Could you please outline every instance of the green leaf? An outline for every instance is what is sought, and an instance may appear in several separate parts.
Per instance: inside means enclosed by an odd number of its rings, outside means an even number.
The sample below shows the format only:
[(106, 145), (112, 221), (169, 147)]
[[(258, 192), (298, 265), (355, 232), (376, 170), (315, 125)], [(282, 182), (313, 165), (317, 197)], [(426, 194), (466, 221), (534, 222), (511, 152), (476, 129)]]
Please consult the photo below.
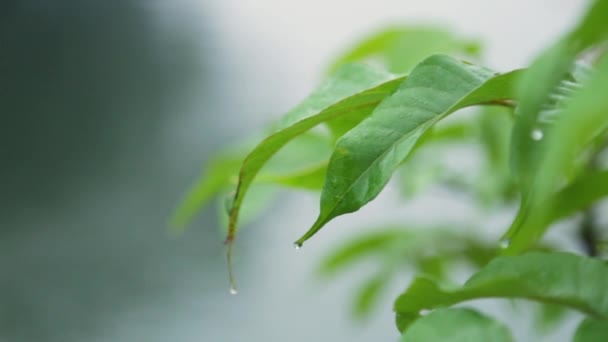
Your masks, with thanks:
[(322, 262), (320, 270), (323, 275), (332, 275), (360, 261), (377, 258), (392, 265), (399, 269), (403, 268), (403, 259), (420, 269), (428, 265), (435, 256), (454, 261), (460, 259), (465, 259), (477, 266), (485, 265), (495, 254), (495, 248), (485, 246), (482, 242), (475, 239), (472, 233), (463, 233), (462, 229), (458, 234), (453, 231), (444, 229), (431, 227), (415, 228), (393, 227), (373, 229), (373, 232), (364, 234), (348, 241), (332, 251)]
[(230, 213), (228, 235), (226, 240), (230, 246), (234, 238), (241, 205), (248, 190), (260, 170), (272, 156), (293, 139), (320, 124), (341, 116), (347, 116), (362, 110), (371, 111), (383, 99), (391, 94), (403, 80), (381, 72), (359, 65), (349, 65), (338, 72), (308, 98), (285, 116), (281, 126), (282, 128), (259, 143), (248, 155), (241, 166), (235, 198)]
[(466, 308), (457, 308), (453, 309), (439, 309), (420, 319), (410, 326), (401, 337), (401, 342), (424, 342), (431, 341), (454, 342), (468, 342), (473, 341), (496, 342), (508, 342), (513, 340), (509, 331), (505, 326), (491, 318), (483, 315), (474, 310)]
[[(531, 132), (539, 128), (539, 117), (543, 108), (550, 100), (550, 95), (572, 68), (575, 59), (580, 52), (608, 38), (608, 22), (605, 17), (608, 12), (608, 0), (598, 0), (593, 2), (587, 13), (577, 26), (569, 33), (538, 57), (527, 71), (518, 87), (519, 110), (519, 117), (514, 128), (512, 144), (512, 166), (516, 177), (524, 185), (531, 181), (535, 174), (533, 166), (537, 157), (537, 145), (531, 137)], [(575, 68), (573, 73), (575, 78), (579, 75)]]
[[(539, 239), (549, 226), (553, 203), (552, 198), (563, 182), (567, 173), (572, 167), (580, 153), (593, 139), (605, 131), (608, 127), (608, 98), (605, 94), (605, 89), (608, 89), (608, 58), (604, 58), (599, 64), (595, 73), (583, 84), (583, 88), (574, 95), (560, 114), (556, 123), (544, 133), (545, 147), (539, 151), (539, 161), (533, 168), (534, 175), (533, 181), (522, 201), (517, 217), (504, 238), (510, 242), (509, 246), (504, 252), (508, 254), (517, 254)], [(586, 200), (582, 198), (573, 202)]]
[(450, 31), (433, 28), (391, 27), (376, 33), (356, 44), (335, 61), (330, 70), (334, 71), (343, 64), (372, 59), (380, 59), (391, 72), (400, 73), (408, 72), (420, 61), (433, 54), (442, 54), (461, 53), (474, 56), (478, 55), (480, 48), (477, 42), (462, 39), (453, 35)]
[(552, 209), (549, 222), (553, 222), (559, 219), (570, 216), (581, 210), (587, 209), (594, 203), (607, 196), (608, 196), (608, 171), (598, 171), (585, 173), (566, 187), (558, 192), (553, 198), (554, 202), (552, 205)]
[(370, 314), (374, 306), (378, 301), (382, 295), (382, 291), (386, 288), (390, 281), (393, 274), (390, 270), (388, 271), (381, 271), (376, 275), (365, 281), (355, 297), (353, 308), (353, 315), (357, 318), (365, 318)]
[[(309, 132), (299, 136), (277, 153), (273, 159), (264, 166), (263, 171), (256, 180), (256, 183), (271, 183), (291, 187), (307, 189), (321, 189), (329, 156), (331, 152), (331, 141), (326, 137), (319, 134)], [(211, 159), (206, 168), (190, 191), (176, 210), (170, 222), (172, 228), (179, 231), (183, 230), (191, 219), (214, 197), (236, 184), (239, 169), (245, 156), (245, 146), (250, 149), (251, 144), (247, 142), (228, 150)], [(270, 196), (259, 196), (255, 197), (268, 199)], [(263, 207), (259, 205), (255, 205), (259, 209)], [(256, 213), (260, 211), (251, 210)]]
[(592, 318), (588, 318), (583, 320), (577, 329), (573, 341), (576, 342), (591, 342), (608, 341), (608, 322), (604, 320), (600, 320)]
[(176, 209), (170, 221), (170, 226), (174, 229), (179, 231), (183, 230), (192, 219), (207, 203), (230, 183), (230, 177), (236, 174), (242, 161), (241, 157), (230, 155), (223, 155), (215, 158), (208, 162), (208, 166), (203, 174), (191, 188), (191, 189)]
[[(257, 182), (251, 186), (249, 193), (243, 204), (243, 209), (241, 215), (241, 221), (244, 225), (250, 223), (257, 219), (262, 214), (272, 207), (277, 197), (279, 190), (279, 186), (276, 184), (258, 184)], [(218, 215), (218, 221), (220, 225), (222, 233), (226, 233), (229, 216), (229, 211), (233, 202), (235, 191), (231, 191), (227, 193), (219, 196)]]
[(307, 190), (320, 190), (323, 185), (327, 168), (328, 161), (324, 161), (314, 165), (312, 165), (308, 168), (281, 175), (266, 174), (262, 174), (258, 176), (255, 182), (258, 183), (274, 183), (289, 187)]
[(388, 252), (392, 258), (397, 245), (400, 251), (406, 251), (413, 246), (420, 242), (415, 233), (408, 230), (393, 228), (375, 229), (373, 233), (364, 234), (351, 240), (332, 250), (330, 254), (324, 258), (320, 270), (323, 275), (330, 275), (351, 265), (356, 262), (375, 256), (383, 256)]
[(435, 281), (422, 277), (417, 278), (404, 293), (397, 298), (394, 308), (400, 318), (399, 322), (402, 328), (419, 318), (421, 310), (449, 306), (469, 300), (485, 298), (519, 298), (560, 305), (572, 308), (601, 319), (608, 319), (608, 295), (603, 284), (608, 284), (608, 264), (599, 260), (566, 253), (548, 253), (532, 252), (518, 256), (505, 256), (496, 258), (472, 277), (461, 288), (447, 289), (441, 288)]
[(513, 85), (521, 73), (517, 71), (502, 75), (497, 75), (492, 71), (462, 62), (446, 56), (437, 55), (426, 59), (415, 68), (404, 83), (393, 95), (382, 102), (369, 118), (343, 136), (338, 142), (331, 158), (321, 198), (320, 214), (314, 224), (296, 243), (300, 245), (312, 236), (334, 217), (355, 211), (377, 196), (390, 179), (397, 166), (406, 158), (419, 138), (437, 122), (454, 111), (471, 105), (489, 103), (498, 100), (511, 98)]

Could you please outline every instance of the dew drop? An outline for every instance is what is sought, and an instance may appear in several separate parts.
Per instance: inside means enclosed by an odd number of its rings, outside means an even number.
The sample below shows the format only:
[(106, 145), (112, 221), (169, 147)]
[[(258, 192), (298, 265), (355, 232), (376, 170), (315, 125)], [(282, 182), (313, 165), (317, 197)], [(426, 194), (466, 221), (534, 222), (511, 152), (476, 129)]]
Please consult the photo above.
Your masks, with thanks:
[(429, 314), (432, 311), (427, 309), (423, 309), (422, 310), (421, 309), (419, 313), (421, 316), (425, 316)]
[(238, 290), (234, 287), (230, 287), (230, 294), (234, 296), (237, 295), (238, 295)]
[(501, 241), (500, 240), (499, 246), (501, 249), (505, 249), (509, 247), (510, 243), (510, 240), (509, 239), (505, 239)]
[(294, 247), (297, 251), (298, 250), (302, 247), (302, 244), (297, 242), (294, 243)]
[(537, 141), (543, 140), (542, 139), (544, 135), (541, 129), (535, 128), (537, 129), (532, 130), (531, 135), (532, 140)]

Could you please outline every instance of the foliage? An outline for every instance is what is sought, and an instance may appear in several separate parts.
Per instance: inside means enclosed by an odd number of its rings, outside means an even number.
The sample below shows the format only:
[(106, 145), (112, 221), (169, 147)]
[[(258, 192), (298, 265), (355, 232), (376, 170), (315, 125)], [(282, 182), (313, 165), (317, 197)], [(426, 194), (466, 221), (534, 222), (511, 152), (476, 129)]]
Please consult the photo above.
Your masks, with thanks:
[[(479, 237), (479, 229), (460, 229), (460, 225), (432, 227), (391, 226), (357, 238), (332, 252), (320, 269), (328, 276), (364, 260), (375, 260), (378, 272), (362, 285), (355, 300), (354, 311), (359, 317), (368, 314), (394, 277), (403, 269), (421, 273), (395, 301), (396, 322), (404, 341), (440, 340), (445, 341), (512, 341), (510, 333), (501, 323), (472, 309), (451, 307), (471, 299), (490, 298), (524, 299), (545, 305), (541, 315), (545, 321), (559, 322), (564, 308), (576, 310), (587, 316), (574, 335), (574, 341), (608, 340), (608, 265), (604, 260), (602, 235), (595, 221), (595, 205), (608, 194), (608, 170), (604, 162), (608, 140), (608, 58), (605, 54), (608, 38), (608, 0), (595, 0), (577, 25), (538, 56), (529, 68), (500, 73), (478, 65), (481, 47), (475, 42), (438, 29), (393, 27), (369, 37), (343, 54), (331, 65), (329, 75), (319, 88), (285, 115), (259, 143), (223, 152), (207, 164), (207, 169), (176, 212), (171, 224), (180, 229), (212, 198), (227, 192), (227, 239), (229, 264), (240, 217), (246, 220), (270, 200), (262, 185), (276, 185), (320, 192), (320, 213), (309, 229), (295, 243), (298, 248), (336, 217), (356, 211), (377, 197), (396, 174), (405, 196), (414, 196), (425, 189), (425, 185), (436, 184), (465, 192), (477, 205), (506, 208), (519, 201), (519, 210), (503, 237), (490, 242)], [(583, 217), (579, 224), (580, 242), (587, 255), (563, 251), (563, 246), (549, 246), (541, 240), (554, 223), (577, 214)], [(483, 163), (477, 173), (462, 174), (441, 163), (441, 155), (459, 143), (475, 147)], [(464, 285), (455, 285), (450, 270), (460, 262), (476, 270)], [(458, 120), (444, 120), (466, 108), (473, 113)], [(381, 65), (362, 64), (371, 60)]]

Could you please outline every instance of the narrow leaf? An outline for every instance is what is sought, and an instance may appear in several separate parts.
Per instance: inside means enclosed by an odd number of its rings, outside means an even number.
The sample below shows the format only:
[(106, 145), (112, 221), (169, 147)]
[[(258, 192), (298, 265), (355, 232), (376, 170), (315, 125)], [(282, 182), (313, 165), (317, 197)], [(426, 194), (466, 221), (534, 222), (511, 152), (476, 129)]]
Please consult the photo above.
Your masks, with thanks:
[(215, 196), (229, 184), (230, 177), (236, 174), (242, 161), (241, 157), (228, 155), (217, 157), (208, 162), (208, 166), (203, 174), (191, 188), (191, 189), (178, 206), (173, 215), (170, 221), (170, 226), (174, 229), (179, 231), (183, 230), (196, 214)]
[(407, 329), (401, 338), (401, 342), (424, 342), (431, 341), (454, 342), (484, 341), (485, 342), (506, 342), (513, 341), (512, 337), (509, 331), (505, 326), (491, 318), (483, 315), (474, 310), (466, 308), (456, 308), (452, 309), (439, 309), (418, 320)]
[(449, 306), (469, 300), (485, 298), (519, 298), (560, 305), (572, 308), (604, 320), (608, 319), (608, 295), (603, 284), (608, 284), (608, 264), (599, 260), (566, 253), (548, 253), (533, 252), (518, 256), (504, 256), (495, 259), (468, 280), (461, 288), (445, 289), (432, 280), (422, 277), (417, 278), (404, 293), (397, 298), (394, 308), (400, 318), (400, 325), (404, 327), (418, 319), (421, 310)]
[[(575, 28), (538, 57), (526, 73), (518, 86), (519, 116), (513, 131), (512, 148), (513, 153), (511, 158), (514, 174), (524, 186), (530, 181), (534, 174), (533, 166), (537, 157), (537, 145), (531, 137), (531, 133), (539, 127), (539, 117), (543, 108), (550, 101), (549, 96), (573, 67), (574, 62), (579, 53), (595, 44), (608, 39), (608, 22), (605, 17), (608, 12), (608, 0), (595, 0), (586, 14)], [(574, 68), (575, 79), (580, 73)]]
[[(316, 133), (308, 132), (297, 137), (281, 150), (275, 156), (268, 164), (264, 165), (263, 171), (255, 183), (272, 183), (291, 187), (309, 189), (321, 189), (328, 159), (331, 152), (331, 142), (328, 137)], [(222, 153), (208, 161), (205, 168), (196, 182), (177, 208), (170, 222), (171, 228), (179, 231), (183, 230), (196, 214), (208, 204), (210, 200), (228, 188), (236, 185), (239, 169), (245, 156), (245, 147), (250, 148), (250, 141), (246, 141)], [(229, 203), (232, 207), (233, 197)], [(322, 173), (321, 178), (318, 173)]]
[(516, 219), (504, 237), (510, 241), (509, 247), (504, 252), (508, 254), (515, 254), (524, 250), (542, 236), (551, 221), (551, 214), (553, 202), (551, 199), (564, 179), (565, 175), (572, 166), (580, 152), (596, 137), (608, 128), (608, 97), (604, 94), (608, 86), (608, 58), (604, 58), (597, 68), (596, 72), (583, 84), (583, 88), (574, 95), (560, 115), (559, 120), (545, 133), (546, 145), (539, 153), (539, 161), (534, 168), (534, 182), (530, 185), (527, 195), (523, 198), (520, 210)]
[(521, 72), (517, 71), (502, 75), (497, 75), (492, 71), (462, 62), (446, 56), (437, 55), (429, 58), (418, 65), (399, 89), (374, 110), (371, 116), (340, 139), (331, 158), (321, 198), (320, 214), (314, 224), (296, 243), (300, 245), (312, 236), (334, 217), (355, 211), (377, 196), (390, 179), (397, 166), (406, 158), (420, 137), (437, 122), (454, 111), (471, 105), (488, 103), (498, 100), (511, 98), (513, 85)]
[(357, 293), (354, 300), (353, 311), (354, 317), (359, 319), (367, 317), (381, 297), (382, 293), (390, 282), (393, 274), (390, 270), (386, 271), (381, 271), (376, 275), (365, 281)]
[(602, 171), (585, 173), (576, 180), (560, 191), (555, 195), (550, 216), (550, 222), (573, 215), (577, 212), (588, 208), (594, 203), (600, 200), (608, 195), (608, 171)]

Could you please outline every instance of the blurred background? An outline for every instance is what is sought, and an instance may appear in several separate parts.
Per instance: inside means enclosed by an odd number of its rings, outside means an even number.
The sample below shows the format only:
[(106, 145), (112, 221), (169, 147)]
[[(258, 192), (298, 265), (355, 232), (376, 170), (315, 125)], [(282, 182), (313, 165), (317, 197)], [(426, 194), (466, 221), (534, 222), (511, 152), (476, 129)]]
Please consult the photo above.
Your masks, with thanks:
[[(112, 1), (76, 0), (35, 1), (2, 0), (0, 9), (0, 342), (41, 341), (396, 341), (390, 302), (396, 293), (407, 285), (405, 281), (386, 297), (368, 321), (352, 320), (349, 311), (351, 294), (361, 275), (356, 271), (330, 282), (319, 280), (315, 271), (322, 256), (354, 229), (365, 229), (392, 208), (412, 223), (457, 220), (462, 223), (479, 221), (478, 212), (444, 193), (433, 193), (403, 207), (391, 203), (396, 195), (389, 190), (358, 214), (342, 217), (296, 253), (291, 242), (308, 227), (318, 207), (316, 196), (304, 193), (284, 192), (271, 211), (247, 227), (238, 238), (235, 265), (240, 288), (240, 296), (229, 296), (222, 235), (214, 208), (207, 208), (182, 237), (167, 232), (167, 221), (176, 204), (214, 151), (260, 130), (307, 95), (319, 81), (330, 60), (363, 35), (389, 24), (438, 24), (484, 42), (486, 64), (500, 71), (523, 66), (553, 39), (569, 27), (581, 13), (587, 1), (562, 0), (491, 2), (480, 0), (371, 1), (189, 0), (134, 0)], [(510, 322), (519, 340), (526, 340), (526, 317)], [(441, 218), (424, 214), (441, 207)], [(498, 221), (501, 230), (509, 221)], [(551, 340), (560, 340), (558, 331)]]

